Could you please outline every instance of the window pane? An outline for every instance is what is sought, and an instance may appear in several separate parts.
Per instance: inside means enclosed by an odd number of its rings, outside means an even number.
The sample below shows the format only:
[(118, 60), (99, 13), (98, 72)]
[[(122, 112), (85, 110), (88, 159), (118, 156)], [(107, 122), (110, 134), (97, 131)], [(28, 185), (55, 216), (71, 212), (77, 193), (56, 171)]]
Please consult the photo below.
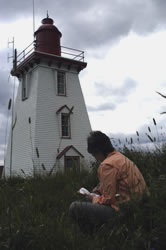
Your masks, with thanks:
[(65, 73), (63, 72), (58, 72), (57, 75), (58, 73), (57, 78), (57, 88), (58, 94), (63, 95), (65, 95), (65, 91), (66, 93), (65, 88)]
[(22, 100), (25, 100), (27, 97), (27, 87), (26, 76), (24, 75), (22, 79)]
[(61, 116), (61, 123), (62, 133), (62, 137), (70, 137), (70, 116), (68, 114), (64, 113), (62, 113)]

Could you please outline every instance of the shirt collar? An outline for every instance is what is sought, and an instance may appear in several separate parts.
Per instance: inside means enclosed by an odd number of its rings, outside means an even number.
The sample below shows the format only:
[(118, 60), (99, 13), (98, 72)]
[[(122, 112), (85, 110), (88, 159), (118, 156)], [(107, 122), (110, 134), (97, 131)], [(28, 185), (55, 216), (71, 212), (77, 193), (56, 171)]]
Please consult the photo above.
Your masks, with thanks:
[(114, 150), (114, 151), (108, 154), (107, 157), (107, 158), (110, 157), (115, 154), (118, 153), (118, 150)]

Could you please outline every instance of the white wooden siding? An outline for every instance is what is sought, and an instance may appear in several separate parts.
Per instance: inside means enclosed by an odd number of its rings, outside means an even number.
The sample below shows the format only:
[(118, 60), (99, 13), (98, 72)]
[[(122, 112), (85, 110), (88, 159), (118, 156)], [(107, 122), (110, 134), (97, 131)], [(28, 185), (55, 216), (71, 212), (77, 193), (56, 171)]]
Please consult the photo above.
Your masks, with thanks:
[[(13, 173), (21, 173), (19, 169), (23, 169), (26, 174), (32, 173), (34, 165), (36, 170), (40, 172), (42, 163), (48, 171), (52, 168), (55, 163), (58, 152), (61, 152), (67, 145), (73, 145), (85, 158), (88, 162), (90, 156), (87, 152), (87, 144), (86, 139), (91, 129), (89, 120), (77, 72), (73, 67), (71, 71), (66, 71), (66, 82), (67, 96), (58, 96), (56, 91), (57, 85), (57, 73), (58, 67), (49, 67), (44, 63), (37, 66), (28, 76), (29, 81), (28, 84), (28, 99), (22, 102), (21, 93), (21, 84), (19, 85), (15, 108), (15, 114), (17, 114), (17, 121), (13, 135), (13, 168), (12, 166)], [(61, 132), (59, 116), (56, 112), (59, 108), (65, 104), (70, 108), (74, 105), (73, 113), (71, 116), (71, 139), (61, 139)], [(10, 137), (9, 140), (6, 158), (6, 172), (9, 173), (10, 161)], [(57, 166), (64, 165), (64, 159), (60, 159)], [(30, 126), (31, 129), (33, 149), (32, 149), (30, 137)], [(40, 157), (38, 159), (36, 152), (36, 147), (38, 149)], [(31, 117), (31, 123), (30, 125), (27, 118)], [(66, 68), (61, 68), (61, 70), (66, 70)]]

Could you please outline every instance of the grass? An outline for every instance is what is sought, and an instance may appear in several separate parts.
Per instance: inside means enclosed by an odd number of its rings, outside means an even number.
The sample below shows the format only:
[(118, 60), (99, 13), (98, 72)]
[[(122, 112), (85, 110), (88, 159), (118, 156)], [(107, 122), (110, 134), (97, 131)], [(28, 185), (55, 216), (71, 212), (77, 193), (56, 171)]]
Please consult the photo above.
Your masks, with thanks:
[(166, 205), (166, 155), (165, 146), (163, 149), (152, 152), (143, 152), (124, 148), (124, 154), (134, 161), (140, 169), (144, 176), (149, 188), (150, 196), (144, 196), (139, 200), (133, 200), (125, 204), (123, 204), (117, 217), (98, 231), (94, 237), (87, 235), (83, 235), (76, 224), (71, 221), (68, 215), (68, 209), (71, 202), (79, 199), (85, 199), (76, 192), (82, 186), (90, 189), (97, 184), (96, 167), (92, 167), (91, 174), (84, 170), (80, 172), (57, 173), (56, 175), (49, 176), (38, 176), (34, 178), (27, 178), (15, 177), (4, 180), (0, 180), (0, 249), (4, 250), (8, 249), (13, 250), (39, 250), (62, 250), (95, 250), (99, 249), (104, 250), (142, 250), (146, 249), (165, 250), (166, 246), (165, 236), (166, 232), (166, 215), (165, 211)]

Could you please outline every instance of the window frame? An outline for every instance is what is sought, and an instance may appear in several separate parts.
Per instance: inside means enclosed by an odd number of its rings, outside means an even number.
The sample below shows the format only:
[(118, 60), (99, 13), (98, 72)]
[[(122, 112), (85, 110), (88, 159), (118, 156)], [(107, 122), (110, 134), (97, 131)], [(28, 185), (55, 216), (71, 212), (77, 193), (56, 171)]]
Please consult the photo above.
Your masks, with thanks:
[[(71, 114), (67, 113), (62, 112), (61, 115), (61, 138), (66, 139), (71, 139), (71, 126), (70, 115)], [(68, 117), (67, 124), (68, 125), (63, 125), (63, 119), (62, 121), (63, 117)], [(66, 133), (63, 133), (66, 129), (67, 131), (67, 135), (64, 134)]]
[(24, 101), (28, 98), (28, 94), (27, 81), (27, 75), (23, 75), (22, 78), (22, 82), (21, 80), (22, 84), (22, 101)]
[[(60, 96), (66, 96), (66, 72), (64, 71), (57, 71), (57, 95)], [(63, 80), (62, 83), (59, 79), (60, 74), (61, 75), (63, 75)], [(63, 94), (62, 91), (59, 89), (63, 88)]]

